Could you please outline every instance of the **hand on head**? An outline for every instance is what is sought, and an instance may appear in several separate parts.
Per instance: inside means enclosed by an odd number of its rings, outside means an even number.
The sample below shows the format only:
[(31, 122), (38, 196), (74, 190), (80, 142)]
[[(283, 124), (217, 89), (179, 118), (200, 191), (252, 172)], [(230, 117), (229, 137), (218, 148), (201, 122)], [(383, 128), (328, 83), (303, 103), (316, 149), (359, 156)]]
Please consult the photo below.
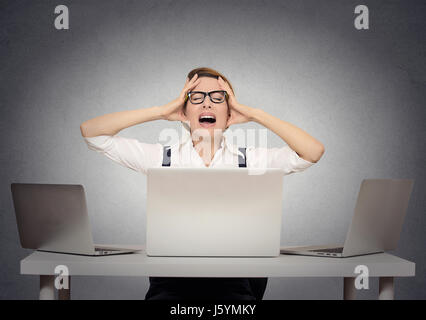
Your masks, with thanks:
[(195, 74), (191, 79), (187, 78), (183, 89), (178, 97), (164, 106), (163, 107), (163, 119), (171, 121), (186, 121), (187, 119), (183, 111), (183, 107), (188, 97), (188, 93), (200, 83), (200, 79), (197, 79), (199, 75)]

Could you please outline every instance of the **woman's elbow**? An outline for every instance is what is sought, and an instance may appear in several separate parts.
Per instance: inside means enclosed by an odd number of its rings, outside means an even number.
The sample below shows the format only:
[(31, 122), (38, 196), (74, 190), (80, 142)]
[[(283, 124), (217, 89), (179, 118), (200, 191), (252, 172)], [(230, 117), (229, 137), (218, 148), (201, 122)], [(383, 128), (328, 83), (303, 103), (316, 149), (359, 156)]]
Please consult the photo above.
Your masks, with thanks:
[(81, 134), (83, 137), (87, 137), (88, 135), (88, 131), (87, 126), (84, 121), (80, 126), (80, 130)]
[(315, 163), (319, 161), (323, 155), (325, 151), (325, 148), (323, 144), (319, 144), (317, 149), (314, 155), (313, 154), (313, 158), (311, 162)]

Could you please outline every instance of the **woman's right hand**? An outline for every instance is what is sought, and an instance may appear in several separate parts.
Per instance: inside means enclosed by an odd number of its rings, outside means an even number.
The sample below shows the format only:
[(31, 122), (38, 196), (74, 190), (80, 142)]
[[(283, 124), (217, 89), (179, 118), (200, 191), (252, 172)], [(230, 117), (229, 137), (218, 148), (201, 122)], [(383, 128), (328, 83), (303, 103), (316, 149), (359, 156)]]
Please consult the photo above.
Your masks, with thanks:
[(183, 107), (185, 103), (187, 97), (187, 93), (197, 86), (201, 82), (196, 73), (190, 81), (187, 77), (185, 85), (178, 98), (161, 107), (164, 120), (175, 121), (186, 121), (187, 119), (183, 112)]

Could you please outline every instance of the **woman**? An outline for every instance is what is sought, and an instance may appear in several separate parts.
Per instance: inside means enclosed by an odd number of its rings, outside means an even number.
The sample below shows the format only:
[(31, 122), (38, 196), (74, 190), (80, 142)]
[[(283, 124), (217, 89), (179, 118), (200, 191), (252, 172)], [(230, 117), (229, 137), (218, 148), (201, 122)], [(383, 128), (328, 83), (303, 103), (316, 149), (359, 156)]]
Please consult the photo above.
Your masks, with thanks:
[[(226, 77), (211, 68), (198, 68), (189, 72), (185, 85), (178, 98), (163, 106), (156, 106), (148, 108), (117, 112), (100, 116), (84, 122), (80, 125), (81, 132), (89, 148), (103, 154), (117, 163), (139, 172), (146, 173), (146, 168), (163, 166), (182, 167), (208, 167), (245, 166), (249, 168), (255, 168), (265, 164), (271, 168), (281, 168), (288, 174), (305, 170), (319, 160), (325, 151), (322, 143), (294, 125), (279, 119), (258, 108), (248, 107), (237, 102), (232, 85)], [(240, 299), (244, 300), (261, 299), (266, 288), (266, 279), (224, 278), (170, 278), (150, 277), (150, 286), (145, 299), (173, 299), (177, 298), (200, 299)], [(124, 129), (142, 123), (160, 119), (172, 121), (181, 121), (188, 133), (177, 143), (167, 148), (159, 143), (155, 144), (144, 143), (137, 140), (118, 136), (117, 133)], [(255, 121), (279, 135), (287, 145), (280, 148), (263, 148), (247, 147), (243, 153), (227, 140), (224, 133), (230, 125)], [(241, 158), (245, 159), (241, 166)]]

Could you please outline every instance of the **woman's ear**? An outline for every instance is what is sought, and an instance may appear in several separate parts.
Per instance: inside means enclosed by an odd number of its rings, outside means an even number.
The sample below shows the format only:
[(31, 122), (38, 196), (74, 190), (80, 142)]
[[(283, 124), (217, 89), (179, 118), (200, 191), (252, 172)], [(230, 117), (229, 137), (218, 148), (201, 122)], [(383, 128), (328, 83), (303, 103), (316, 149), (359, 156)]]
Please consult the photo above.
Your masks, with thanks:
[(228, 104), (227, 115), (227, 119), (226, 128), (224, 129), (228, 129), (229, 127), (229, 121), (231, 117), (231, 111), (229, 107), (229, 106)]
[(187, 108), (181, 108), (183, 109), (179, 110), (179, 113), (183, 121), (187, 121), (188, 119), (185, 113), (185, 109)]
[(230, 125), (230, 119), (231, 117), (229, 113), (228, 115), (226, 124), (225, 129), (228, 129)]

